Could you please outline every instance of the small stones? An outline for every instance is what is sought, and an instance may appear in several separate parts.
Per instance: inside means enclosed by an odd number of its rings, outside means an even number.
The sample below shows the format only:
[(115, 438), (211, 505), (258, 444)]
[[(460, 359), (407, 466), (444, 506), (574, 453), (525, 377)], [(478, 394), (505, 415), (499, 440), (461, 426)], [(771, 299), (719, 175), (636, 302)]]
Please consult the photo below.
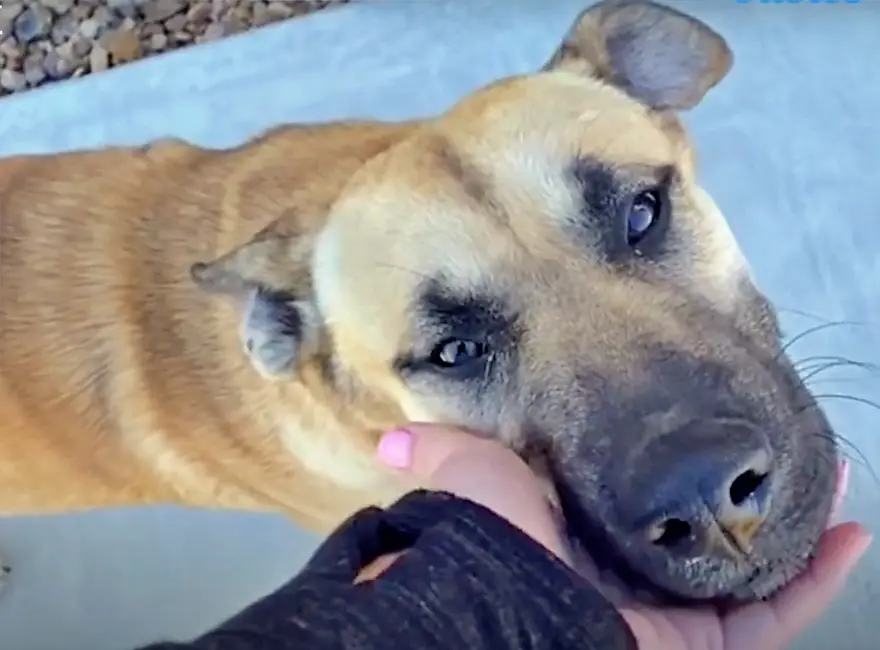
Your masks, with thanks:
[(99, 43), (95, 43), (92, 48), (89, 55), (88, 60), (91, 72), (100, 72), (110, 68), (110, 53)]
[(152, 55), (188, 46), (193, 43), (204, 43), (350, 1), (346, 0), (0, 0), (0, 96), (37, 87), (44, 84), (102, 71)]
[(139, 16), (140, 10), (149, 0), (106, 0), (106, 3), (109, 8), (115, 11), (120, 15), (124, 17), (135, 18)]
[(59, 55), (71, 61), (79, 61), (84, 59), (92, 49), (93, 41), (75, 35), (72, 39), (55, 50)]
[(17, 16), (13, 24), (13, 34), (20, 43), (29, 43), (45, 37), (49, 35), (52, 27), (53, 19), (53, 14), (44, 6), (39, 4), (35, 4), (28, 7)]
[(247, 22), (239, 15), (232, 14), (222, 19), (221, 23), (223, 27), (225, 35), (233, 35), (247, 30), (249, 26)]
[(183, 0), (154, 0), (143, 7), (144, 20), (150, 23), (161, 22), (165, 21), (175, 15), (186, 11), (188, 3)]
[(252, 16), (251, 21), (253, 27), (259, 27), (273, 22), (273, 17), (269, 10), (267, 3), (259, 0), (254, 0), (252, 7)]
[(100, 46), (108, 52), (112, 65), (118, 65), (136, 60), (141, 58), (143, 51), (141, 41), (139, 36), (131, 27), (119, 29), (104, 36), (100, 42)]
[(19, 0), (14, 1), (7, 1), (0, 4), (0, 22), (5, 22), (12, 23), (24, 10), (24, 4)]
[(27, 81), (25, 75), (21, 72), (9, 68), (0, 69), (0, 88), (10, 92), (18, 92), (25, 89), (27, 86)]
[(13, 35), (13, 27), (15, 19), (23, 12), (25, 6), (20, 2), (10, 2), (0, 3), (0, 42)]
[(122, 11), (127, 10), (135, 10), (149, 3), (150, 0), (106, 0), (106, 4), (113, 9)]
[(152, 52), (160, 52), (166, 49), (168, 42), (168, 36), (163, 32), (159, 32), (151, 35), (148, 46)]
[(86, 4), (76, 4), (70, 13), (77, 22), (80, 22), (88, 18), (92, 15), (94, 8)]
[(75, 69), (74, 60), (80, 59), (82, 56), (72, 53), (67, 53), (62, 47), (47, 53), (43, 61), (43, 67), (48, 78), (52, 80), (58, 80), (63, 79), (71, 75)]
[(41, 4), (52, 12), (56, 16), (62, 16), (71, 10), (75, 4), (75, 0), (41, 0)]
[(79, 24), (78, 32), (85, 38), (89, 40), (95, 40), (98, 36), (101, 30), (101, 24), (96, 20), (92, 18), (87, 18)]
[(196, 28), (206, 25), (211, 20), (212, 12), (212, 7), (210, 3), (206, 2), (198, 2), (192, 3), (186, 14), (186, 22)]
[(59, 46), (69, 41), (79, 30), (79, 23), (70, 12), (56, 19), (52, 27), (51, 34), (52, 45)]
[(221, 23), (211, 23), (206, 29), (202, 35), (198, 38), (199, 42), (207, 42), (217, 40), (227, 35), (225, 25)]
[(279, 1), (273, 1), (268, 3), (266, 10), (271, 21), (286, 19), (294, 16), (294, 10), (291, 3)]
[(24, 56), (24, 49), (13, 36), (0, 43), (0, 52), (13, 68), (17, 68), (17, 65)]
[(120, 14), (116, 13), (107, 6), (99, 6), (94, 8), (92, 15), (92, 18), (98, 23), (100, 33), (116, 27), (120, 24), (122, 17)]
[(38, 52), (34, 52), (25, 59), (23, 65), (23, 72), (27, 85), (36, 86), (46, 79), (47, 75), (43, 63), (43, 56)]
[(186, 15), (181, 13), (172, 16), (165, 21), (164, 26), (165, 32), (173, 34), (185, 30), (188, 24)]

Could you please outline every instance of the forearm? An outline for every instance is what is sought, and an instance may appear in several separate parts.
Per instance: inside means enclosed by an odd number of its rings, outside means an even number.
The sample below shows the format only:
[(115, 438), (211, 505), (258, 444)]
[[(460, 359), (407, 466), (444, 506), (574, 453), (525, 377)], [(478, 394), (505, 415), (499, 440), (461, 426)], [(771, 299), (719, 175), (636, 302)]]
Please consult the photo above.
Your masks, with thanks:
[[(474, 650), (521, 649), (635, 650), (636, 645), (620, 616), (599, 594), (541, 546), (508, 523), (476, 504), (438, 493), (414, 492), (387, 510), (364, 510), (342, 526), (324, 543), (303, 571), (291, 582), (191, 644), (157, 644), (141, 650), (369, 650), (392, 647), (467, 648)], [(402, 550), (407, 551), (376, 580), (354, 585), (358, 572), (377, 557)]]

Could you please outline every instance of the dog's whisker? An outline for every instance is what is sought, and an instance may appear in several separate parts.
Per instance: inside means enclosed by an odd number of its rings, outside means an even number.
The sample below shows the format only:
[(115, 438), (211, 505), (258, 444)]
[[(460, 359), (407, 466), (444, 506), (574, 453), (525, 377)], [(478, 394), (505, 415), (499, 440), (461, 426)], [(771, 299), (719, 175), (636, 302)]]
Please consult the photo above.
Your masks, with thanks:
[[(841, 435), (828, 431), (824, 431), (811, 434), (815, 437), (832, 442), (837, 446), (837, 452), (855, 463), (862, 464), (865, 468), (870, 469), (870, 462), (867, 457), (856, 444)], [(834, 461), (832, 456), (825, 457), (823, 454), (823, 458), (830, 463)]]
[(816, 400), (831, 399), (836, 399), (844, 401), (848, 401), (865, 405), (875, 409), (880, 413), (880, 404), (870, 399), (854, 395), (831, 393), (825, 394), (817, 394), (813, 396)]
[[(837, 368), (842, 368), (853, 367), (869, 371), (880, 372), (880, 368), (870, 363), (855, 362), (847, 359), (840, 359), (829, 361), (806, 366), (798, 370), (802, 380), (805, 384), (822, 373)], [(805, 369), (807, 374), (802, 374)]]
[(880, 365), (872, 362), (857, 361), (848, 357), (837, 355), (814, 355), (791, 361), (792, 365), (799, 371), (803, 370), (805, 366), (813, 366), (820, 364), (834, 362), (844, 365), (849, 365), (872, 370), (880, 371)]
[(831, 322), (831, 319), (814, 314), (801, 310), (793, 308), (777, 307), (777, 311), (781, 313), (784, 312), (799, 316), (822, 323), (827, 323)]
[(825, 322), (815, 326), (806, 329), (788, 340), (782, 347), (777, 359), (788, 352), (789, 349), (796, 343), (811, 335), (836, 327), (855, 326), (859, 326), (872, 325), (869, 323), (846, 320), (836, 321)]
[[(834, 441), (842, 451), (843, 447), (851, 449), (858, 455), (858, 460), (859, 464), (869, 471), (875, 482), (880, 486), (880, 479), (876, 473), (867, 457), (856, 444), (849, 440), (839, 433), (831, 432), (825, 432), (824, 438)], [(813, 397), (818, 401), (828, 399), (836, 399), (865, 405), (880, 411), (880, 404), (872, 400), (855, 395), (829, 393), (827, 394), (817, 394)]]
[(819, 385), (842, 384), (852, 385), (861, 383), (867, 381), (867, 379), (863, 377), (824, 377), (812, 380), (809, 384), (804, 383), (809, 387), (814, 387)]
[[(839, 455), (860, 466), (867, 471), (876, 485), (880, 488), (880, 478), (868, 458), (855, 443), (840, 435), (829, 431), (817, 432), (812, 436), (835, 443)], [(822, 459), (830, 463), (835, 463), (836, 459), (827, 457), (823, 454)]]

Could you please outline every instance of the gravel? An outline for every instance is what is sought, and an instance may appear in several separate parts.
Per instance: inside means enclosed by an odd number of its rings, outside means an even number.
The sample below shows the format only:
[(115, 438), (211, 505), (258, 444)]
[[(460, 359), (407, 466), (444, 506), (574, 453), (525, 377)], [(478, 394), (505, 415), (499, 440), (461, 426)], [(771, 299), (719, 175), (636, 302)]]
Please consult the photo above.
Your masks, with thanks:
[(276, 22), (308, 14), (350, 0), (0, 0), (0, 96), (26, 91), (46, 84), (99, 72), (150, 56), (242, 32)]

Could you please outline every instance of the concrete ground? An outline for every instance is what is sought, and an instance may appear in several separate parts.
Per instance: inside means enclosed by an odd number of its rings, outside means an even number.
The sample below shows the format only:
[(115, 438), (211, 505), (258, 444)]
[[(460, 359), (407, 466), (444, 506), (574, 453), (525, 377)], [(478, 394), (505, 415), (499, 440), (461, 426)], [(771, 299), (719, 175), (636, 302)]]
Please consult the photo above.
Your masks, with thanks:
[[(732, 75), (688, 118), (701, 152), (705, 183), (726, 212), (762, 286), (780, 306), (788, 333), (796, 333), (824, 319), (857, 321), (807, 337), (795, 346), (795, 355), (840, 355), (863, 361), (880, 362), (880, 219), (880, 190), (874, 177), (880, 167), (876, 34), (880, 19), (880, 4), (870, 0), (857, 4), (743, 4), (734, 0), (682, 0), (675, 4), (708, 20), (728, 38), (738, 58)], [(549, 54), (585, 0), (388, 0), (351, 6), (0, 101), (0, 154), (43, 152), (126, 143), (175, 134), (211, 146), (230, 145), (276, 123), (350, 117), (391, 119), (436, 113), (461, 95), (501, 76), (532, 70)], [(158, 508), (29, 519), (0, 519), (0, 545), (16, 567), (14, 587), (0, 600), (0, 649), (5, 650), (124, 650), (160, 637), (187, 638), (288, 579), (316, 544), (280, 518)], [(880, 546), (872, 552), (833, 611), (794, 647), (801, 649), (875, 649), (880, 628)], [(827, 404), (835, 424), (875, 471), (880, 461), (879, 410), (855, 401), (828, 397)], [(845, 513), (876, 528), (880, 522), (878, 480), (858, 463)], [(816, 387), (822, 393), (875, 397), (880, 386), (875, 374), (850, 370)]]

